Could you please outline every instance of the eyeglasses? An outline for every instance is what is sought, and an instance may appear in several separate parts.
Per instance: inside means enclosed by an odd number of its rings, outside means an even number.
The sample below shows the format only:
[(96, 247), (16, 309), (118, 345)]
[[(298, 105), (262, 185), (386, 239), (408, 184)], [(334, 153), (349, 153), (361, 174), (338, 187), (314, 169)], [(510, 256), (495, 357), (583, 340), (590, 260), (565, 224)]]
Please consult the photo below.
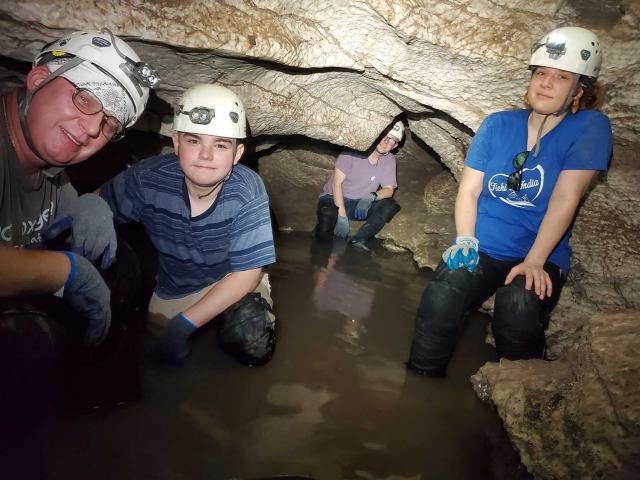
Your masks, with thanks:
[(205, 107), (195, 107), (188, 111), (183, 111), (182, 106), (176, 107), (176, 114), (183, 114), (188, 115), (192, 123), (202, 125), (206, 125), (210, 123), (213, 118), (215, 118), (215, 110)]
[(383, 139), (384, 142), (393, 144), (394, 145), (398, 144), (399, 143), (397, 139), (393, 137), (386, 135)]
[(507, 182), (508, 188), (514, 191), (519, 191), (521, 188), (522, 176), (523, 168), (530, 152), (531, 151), (524, 151), (515, 155), (512, 161), (512, 166), (516, 169), (513, 173), (509, 175)]
[(123, 126), (117, 118), (104, 112), (102, 102), (90, 91), (86, 89), (76, 87), (76, 90), (72, 97), (73, 103), (78, 110), (84, 114), (89, 115), (94, 115), (100, 113), (104, 115), (100, 126), (101, 132), (109, 141), (117, 141), (123, 138), (125, 131)]

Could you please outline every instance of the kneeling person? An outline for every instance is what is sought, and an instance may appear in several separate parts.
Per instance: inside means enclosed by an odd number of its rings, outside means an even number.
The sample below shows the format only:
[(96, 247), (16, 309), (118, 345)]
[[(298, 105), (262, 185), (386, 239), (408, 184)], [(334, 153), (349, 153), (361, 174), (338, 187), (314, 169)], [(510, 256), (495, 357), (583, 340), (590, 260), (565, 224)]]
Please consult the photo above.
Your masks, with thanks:
[(229, 89), (216, 85), (196, 85), (185, 92), (175, 113), (173, 140), (175, 153), (147, 159), (122, 172), (101, 189), (101, 195), (110, 204), (117, 222), (140, 221), (160, 254), (155, 290), (149, 305), (149, 321), (160, 328), (160, 352), (166, 359), (180, 361), (188, 356), (187, 340), (194, 331), (224, 312), (218, 334), (219, 343), (238, 360), (249, 365), (264, 364), (270, 360), (275, 346), (275, 318), (272, 314), (266, 278), (262, 279), (262, 267), (276, 261), (267, 195), (262, 179), (253, 171), (238, 163), (245, 148), (240, 141), (246, 137), (246, 116), (241, 100)]

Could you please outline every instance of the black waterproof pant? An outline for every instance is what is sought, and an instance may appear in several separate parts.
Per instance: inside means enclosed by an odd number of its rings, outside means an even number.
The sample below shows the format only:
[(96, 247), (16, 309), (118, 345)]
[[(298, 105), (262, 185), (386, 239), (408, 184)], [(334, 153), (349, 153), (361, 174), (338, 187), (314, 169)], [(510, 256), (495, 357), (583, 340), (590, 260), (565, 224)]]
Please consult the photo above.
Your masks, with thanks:
[(111, 291), (112, 322), (108, 338), (96, 349), (84, 349), (79, 345), (87, 323), (62, 300), (52, 295), (0, 298), (0, 475), (4, 478), (46, 478), (41, 437), (44, 415), (50, 407), (50, 401), (64, 402), (64, 406), (89, 407), (105, 403), (114, 403), (139, 395), (138, 373), (132, 353), (123, 349), (123, 337), (125, 318), (131, 311), (140, 270), (133, 250), (119, 238), (117, 261), (103, 276)]
[[(365, 222), (354, 236), (352, 240), (365, 242), (375, 236), (395, 215), (400, 209), (399, 204), (392, 198), (386, 198), (374, 201), (369, 210)], [(333, 232), (338, 216), (338, 209), (334, 203), (334, 199), (332, 195), (324, 195), (319, 198), (317, 209), (317, 217), (318, 221), (315, 231), (316, 237), (327, 241), (333, 237)], [(349, 219), (353, 220), (356, 206), (360, 199), (354, 199), (344, 198), (345, 208)]]
[(416, 319), (414, 336), (408, 366), (422, 373), (434, 376), (444, 376), (462, 328), (466, 314), (479, 306), (495, 292), (494, 316), (491, 325), (498, 355), (508, 359), (521, 359), (542, 358), (545, 350), (545, 339), (544, 332), (548, 325), (550, 313), (557, 303), (566, 278), (557, 266), (547, 261), (544, 268), (550, 277), (553, 285), (552, 296), (541, 301), (534, 291), (525, 289), (525, 276), (519, 276), (506, 287), (504, 281), (511, 268), (523, 261), (498, 261), (480, 252), (479, 264), (472, 273), (465, 269), (451, 270), (441, 261), (422, 296)]

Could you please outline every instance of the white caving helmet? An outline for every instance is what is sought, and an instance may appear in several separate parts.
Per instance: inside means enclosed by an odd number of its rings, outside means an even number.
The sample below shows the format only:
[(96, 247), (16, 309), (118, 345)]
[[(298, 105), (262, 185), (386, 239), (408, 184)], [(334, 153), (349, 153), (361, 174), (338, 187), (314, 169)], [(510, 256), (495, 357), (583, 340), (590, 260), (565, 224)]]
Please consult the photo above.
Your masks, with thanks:
[(155, 88), (159, 83), (159, 78), (156, 72), (148, 64), (141, 62), (139, 57), (133, 49), (123, 40), (115, 36), (107, 28), (100, 32), (75, 32), (45, 46), (34, 60), (34, 66), (42, 65), (47, 63), (65, 58), (69, 59), (53, 72), (49, 81), (58, 76), (72, 77), (72, 70), (85, 67), (85, 62), (90, 63), (89, 68), (105, 73), (119, 84), (124, 90), (128, 97), (128, 115), (122, 123), (125, 128), (131, 126), (140, 118), (148, 101), (150, 88)]
[(221, 85), (205, 84), (198, 84), (185, 91), (175, 111), (173, 127), (175, 131), (218, 136), (227, 138), (240, 139), (246, 138), (246, 116), (242, 101), (233, 91)]
[(402, 122), (403, 121), (398, 120), (389, 131), (387, 135), (392, 137), (396, 139), (398, 143), (402, 141), (404, 134), (404, 126)]
[(595, 80), (599, 76), (602, 60), (602, 48), (598, 38), (592, 31), (579, 27), (561, 27), (550, 32), (534, 45), (528, 67), (532, 69), (538, 66), (550, 67), (574, 73)]

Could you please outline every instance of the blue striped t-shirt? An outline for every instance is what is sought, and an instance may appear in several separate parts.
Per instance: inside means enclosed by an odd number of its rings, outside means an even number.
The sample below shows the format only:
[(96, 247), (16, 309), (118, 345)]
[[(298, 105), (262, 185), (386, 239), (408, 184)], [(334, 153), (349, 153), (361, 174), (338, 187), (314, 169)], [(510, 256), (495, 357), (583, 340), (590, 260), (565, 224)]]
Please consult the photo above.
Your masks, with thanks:
[(183, 173), (176, 154), (147, 158), (119, 174), (101, 188), (101, 196), (109, 203), (117, 222), (139, 221), (143, 224), (159, 254), (159, 267), (156, 279), (155, 293), (163, 299), (178, 298), (199, 290), (221, 279), (230, 272), (249, 270), (276, 262), (269, 208), (269, 200), (262, 179), (254, 172), (243, 165), (236, 165), (230, 178), (226, 181), (212, 206), (200, 215), (191, 218), (189, 200)]

